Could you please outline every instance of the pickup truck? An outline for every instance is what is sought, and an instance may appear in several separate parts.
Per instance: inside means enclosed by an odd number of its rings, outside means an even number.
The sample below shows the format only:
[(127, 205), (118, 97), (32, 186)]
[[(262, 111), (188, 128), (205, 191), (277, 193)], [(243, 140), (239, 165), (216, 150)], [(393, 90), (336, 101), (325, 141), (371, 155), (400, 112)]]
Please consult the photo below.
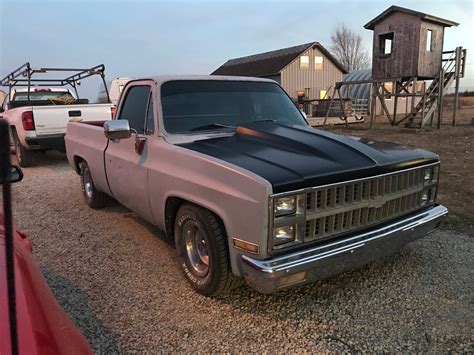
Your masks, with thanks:
[(274, 81), (254, 78), (207, 76), (164, 76), (133, 80), (126, 85), (118, 103), (116, 117), (106, 122), (72, 122), (68, 124), (65, 140), (69, 163), (80, 176), (85, 201), (92, 208), (103, 208), (110, 196), (152, 224), (162, 229), (174, 240), (182, 273), (196, 291), (208, 296), (214, 296), (230, 290), (242, 281), (262, 293), (273, 293), (291, 286), (322, 279), (363, 265), (397, 251), (408, 243), (418, 239), (437, 228), (448, 210), (436, 202), (440, 158), (435, 153), (384, 142), (343, 136), (311, 128), (284, 90)]
[[(0, 118), (6, 119), (10, 124), (11, 140), (14, 146), (19, 164), (23, 167), (32, 166), (39, 151), (54, 150), (65, 152), (64, 139), (67, 123), (72, 119), (77, 119), (85, 117), (90, 120), (104, 120), (111, 119), (114, 105), (110, 103), (90, 104), (88, 99), (79, 99), (76, 87), (82, 79), (94, 75), (104, 75), (104, 66), (102, 65), (89, 69), (49, 68), (32, 69), (28, 63), (25, 64), (1, 80), (0, 85), (9, 87), (9, 91), (0, 108)], [(45, 74), (51, 71), (56, 73), (64, 71), (69, 72), (74, 71), (78, 73), (63, 79), (40, 78), (36, 79), (34, 75)], [(48, 87), (53, 84), (62, 85), (59, 87)], [(65, 87), (68, 84), (74, 92)], [(26, 76), (29, 79), (21, 79)], [(30, 87), (20, 87), (27, 85)]]
[(112, 104), (90, 104), (84, 99), (76, 99), (74, 95), (70, 90), (63, 88), (35, 88), (30, 93), (30, 102), (27, 101), (28, 89), (17, 89), (12, 91), (11, 95), (6, 97), (0, 110), (0, 117), (7, 119), (10, 124), (12, 141), (14, 145), (19, 164), (24, 167), (29, 166), (34, 163), (37, 151), (55, 150), (65, 152), (64, 137), (67, 124), (71, 118), (84, 116), (96, 120), (103, 120), (110, 119), (112, 114)]

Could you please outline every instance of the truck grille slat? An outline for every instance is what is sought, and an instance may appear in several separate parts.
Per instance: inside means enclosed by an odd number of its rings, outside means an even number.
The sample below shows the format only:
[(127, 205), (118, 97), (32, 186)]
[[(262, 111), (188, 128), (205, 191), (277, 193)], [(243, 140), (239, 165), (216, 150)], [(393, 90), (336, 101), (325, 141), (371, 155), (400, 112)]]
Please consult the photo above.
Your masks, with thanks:
[(421, 207), (424, 184), (424, 167), (387, 175), (370, 178), (359, 181), (342, 183), (316, 188), (306, 192), (306, 205), (307, 217), (304, 241), (310, 241), (367, 227), (408, 213)]

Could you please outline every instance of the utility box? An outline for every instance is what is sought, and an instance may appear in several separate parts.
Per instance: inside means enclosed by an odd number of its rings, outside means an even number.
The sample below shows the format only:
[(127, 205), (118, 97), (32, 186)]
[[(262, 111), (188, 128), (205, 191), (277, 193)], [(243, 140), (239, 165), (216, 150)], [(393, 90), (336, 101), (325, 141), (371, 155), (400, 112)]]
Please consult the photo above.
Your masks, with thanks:
[(400, 78), (404, 80), (415, 77), (421, 80), (429, 80), (435, 78), (439, 73), (442, 66), (442, 58), (444, 34), (445, 27), (458, 26), (456, 22), (397, 6), (392, 6), (363, 26), (365, 28), (374, 31), (373, 37), (372, 74), (372, 79), (393, 79)]

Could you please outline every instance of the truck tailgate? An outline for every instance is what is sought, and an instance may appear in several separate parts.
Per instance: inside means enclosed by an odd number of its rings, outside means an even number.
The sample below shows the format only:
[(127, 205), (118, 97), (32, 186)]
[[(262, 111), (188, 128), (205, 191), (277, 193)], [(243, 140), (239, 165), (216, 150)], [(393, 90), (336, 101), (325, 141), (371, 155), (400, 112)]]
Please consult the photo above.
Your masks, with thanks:
[(38, 136), (58, 134), (65, 134), (68, 122), (72, 119), (77, 118), (86, 121), (90, 121), (111, 120), (111, 104), (83, 104), (81, 105), (68, 105), (46, 106), (37, 106), (32, 108), (34, 118), (36, 134)]

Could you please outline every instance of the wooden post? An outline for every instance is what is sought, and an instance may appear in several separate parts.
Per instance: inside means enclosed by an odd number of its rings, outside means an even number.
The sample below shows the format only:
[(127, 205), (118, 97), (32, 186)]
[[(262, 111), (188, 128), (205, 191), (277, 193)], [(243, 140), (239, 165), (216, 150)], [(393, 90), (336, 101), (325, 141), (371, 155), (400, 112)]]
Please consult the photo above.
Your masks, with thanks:
[(411, 93), (412, 93), (411, 100), (411, 110), (412, 116), (414, 119), (415, 103), (415, 99), (416, 89), (417, 79), (415, 76), (413, 79), (413, 83)]
[(453, 113), (452, 124), (453, 128), (456, 124), (456, 120), (457, 110), (459, 102), (459, 84), (461, 64), (461, 58), (463, 51), (462, 52), (462, 47), (457, 47), (455, 51), (455, 68), (454, 72), (455, 78), (455, 85), (454, 104)]
[(397, 109), (398, 95), (398, 81), (395, 81), (395, 94), (394, 101), (393, 118), (393, 125), (395, 124), (396, 120)]
[(376, 100), (375, 91), (377, 87), (377, 83), (373, 82), (371, 86), (371, 101), (370, 105), (371, 109), (370, 116), (370, 129), (372, 129), (375, 118), (376, 104)]
[(443, 105), (443, 101), (444, 81), (444, 71), (442, 68), (440, 71), (438, 87), (439, 91), (438, 92), (438, 114), (437, 129), (441, 128), (442, 115)]
[(329, 115), (329, 113), (331, 109), (335, 94), (336, 90), (335, 86), (333, 90), (333, 94), (329, 103), (328, 110), (327, 110), (323, 124), (323, 126), (325, 126)]

